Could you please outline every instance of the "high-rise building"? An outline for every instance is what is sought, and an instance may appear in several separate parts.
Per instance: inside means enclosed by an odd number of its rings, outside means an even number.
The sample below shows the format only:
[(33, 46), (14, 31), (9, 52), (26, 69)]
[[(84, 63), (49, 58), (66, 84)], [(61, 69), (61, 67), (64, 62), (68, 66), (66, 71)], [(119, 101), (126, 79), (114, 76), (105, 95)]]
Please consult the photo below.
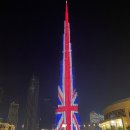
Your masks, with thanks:
[(8, 118), (8, 123), (15, 126), (15, 129), (17, 129), (18, 116), (19, 104), (17, 104), (14, 102), (13, 101), (10, 105), (9, 109)]
[(102, 121), (104, 120), (104, 116), (95, 112), (96, 111), (92, 111), (91, 113), (90, 111), (90, 123), (93, 124), (98, 124)]
[(59, 87), (58, 88), (58, 107), (56, 111), (56, 129), (59, 130), (65, 129), (66, 130), (80, 130), (80, 121), (78, 111), (78, 96), (74, 85), (73, 84), (72, 64), (72, 58), (71, 53), (72, 51), (70, 41), (70, 26), (69, 22), (68, 5), (66, 0), (65, 22), (64, 23), (64, 34), (63, 53), (62, 72), (61, 83)]
[(30, 84), (28, 91), (27, 105), (26, 114), (24, 126), (24, 130), (38, 130), (38, 105), (39, 89), (39, 81), (36, 77), (36, 76), (33, 75), (33, 77)]

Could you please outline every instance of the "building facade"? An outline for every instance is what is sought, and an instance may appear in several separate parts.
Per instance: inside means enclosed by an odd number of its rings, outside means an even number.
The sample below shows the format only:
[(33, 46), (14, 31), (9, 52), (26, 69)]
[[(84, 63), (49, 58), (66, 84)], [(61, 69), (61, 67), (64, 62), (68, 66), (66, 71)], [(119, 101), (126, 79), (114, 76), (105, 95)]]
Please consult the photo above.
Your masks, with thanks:
[(39, 81), (37, 77), (33, 75), (33, 77), (30, 84), (28, 92), (27, 106), (26, 113), (25, 121), (24, 126), (24, 130), (38, 130), (38, 105), (39, 89)]
[(91, 113), (90, 111), (90, 124), (98, 124), (102, 121), (104, 120), (104, 116), (95, 112), (96, 111), (92, 111)]
[(130, 128), (130, 98), (126, 98), (128, 99), (124, 99), (116, 102), (105, 108), (104, 113), (104, 121), (100, 123), (100, 128), (101, 126), (102, 130), (126, 130)]
[(9, 109), (8, 118), (8, 123), (15, 126), (15, 129), (17, 129), (18, 116), (19, 104), (17, 104), (14, 102), (13, 101), (10, 105)]
[(15, 130), (15, 126), (13, 125), (11, 125), (7, 123), (0, 123), (0, 130)]

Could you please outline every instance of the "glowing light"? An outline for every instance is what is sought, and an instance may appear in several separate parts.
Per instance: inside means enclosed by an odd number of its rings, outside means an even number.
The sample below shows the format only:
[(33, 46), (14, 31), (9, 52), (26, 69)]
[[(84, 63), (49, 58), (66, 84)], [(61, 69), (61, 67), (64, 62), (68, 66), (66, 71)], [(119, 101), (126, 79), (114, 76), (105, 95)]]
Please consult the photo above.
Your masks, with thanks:
[(21, 127), (24, 128), (24, 124), (23, 123)]
[(122, 127), (123, 125), (122, 120), (121, 119), (117, 119), (116, 122), (117, 122), (117, 126)]
[(115, 124), (115, 121), (113, 120), (111, 120), (111, 124)]
[(66, 128), (67, 124), (62, 124), (62, 128)]
[(112, 126), (116, 126), (116, 124), (115, 120), (111, 120), (111, 124)]

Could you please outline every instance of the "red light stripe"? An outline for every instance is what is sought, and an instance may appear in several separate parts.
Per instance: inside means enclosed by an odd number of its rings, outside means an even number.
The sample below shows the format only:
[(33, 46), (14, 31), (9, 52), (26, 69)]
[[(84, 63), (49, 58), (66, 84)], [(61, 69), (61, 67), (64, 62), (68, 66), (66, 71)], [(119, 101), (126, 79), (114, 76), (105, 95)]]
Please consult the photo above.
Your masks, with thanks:
[(68, 107), (64, 106), (65, 107), (60, 107), (55, 111), (58, 112), (71, 111), (76, 111), (77, 112), (78, 111), (78, 107), (76, 106), (72, 106)]

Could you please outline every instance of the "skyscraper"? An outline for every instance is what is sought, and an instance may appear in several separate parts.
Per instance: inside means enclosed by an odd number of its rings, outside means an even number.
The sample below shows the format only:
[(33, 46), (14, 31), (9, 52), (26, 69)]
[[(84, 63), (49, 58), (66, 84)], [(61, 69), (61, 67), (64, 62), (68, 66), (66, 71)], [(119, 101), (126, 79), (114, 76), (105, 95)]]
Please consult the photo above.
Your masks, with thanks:
[(33, 77), (30, 84), (28, 92), (27, 105), (27, 111), (25, 119), (24, 128), (24, 130), (38, 130), (38, 104), (39, 88), (39, 81), (36, 77), (36, 76), (33, 75)]
[(18, 116), (19, 104), (17, 104), (14, 102), (13, 101), (10, 105), (9, 109), (8, 118), (8, 123), (15, 126), (15, 129), (17, 129)]
[(60, 85), (58, 88), (58, 107), (56, 111), (56, 129), (59, 130), (63, 129), (68, 130), (80, 130), (80, 126), (79, 123), (80, 123), (78, 111), (78, 98), (76, 90), (74, 86), (73, 85), (72, 65), (71, 49), (70, 38), (70, 29), (69, 22), (68, 7), (67, 0), (66, 2), (66, 6), (65, 17), (64, 28), (63, 53), (63, 57), (62, 74), (62, 80)]

